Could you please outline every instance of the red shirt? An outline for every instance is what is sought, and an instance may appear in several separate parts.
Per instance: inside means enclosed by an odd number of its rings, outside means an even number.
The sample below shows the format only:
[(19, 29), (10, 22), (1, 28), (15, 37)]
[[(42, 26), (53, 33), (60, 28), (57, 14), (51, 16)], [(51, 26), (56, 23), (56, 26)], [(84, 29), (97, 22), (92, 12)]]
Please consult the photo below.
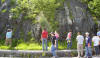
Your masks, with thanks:
[(45, 29), (42, 33), (42, 38), (46, 39), (48, 37), (48, 33)]

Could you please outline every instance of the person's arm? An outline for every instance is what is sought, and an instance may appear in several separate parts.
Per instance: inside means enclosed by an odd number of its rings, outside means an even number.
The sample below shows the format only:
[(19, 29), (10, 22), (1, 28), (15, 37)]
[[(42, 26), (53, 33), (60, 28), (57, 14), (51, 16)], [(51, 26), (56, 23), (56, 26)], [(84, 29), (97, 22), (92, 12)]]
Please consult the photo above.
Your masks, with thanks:
[(56, 45), (56, 39), (55, 41), (55, 47)]
[(56, 36), (55, 38), (55, 48), (56, 46)]
[(92, 46), (90, 45), (91, 43), (91, 38), (89, 38), (88, 41), (88, 47)]
[(6, 33), (6, 40), (7, 38), (7, 31)]
[(42, 34), (40, 39), (41, 41), (42, 39)]
[(42, 33), (41, 35), (41, 39), (39, 40), (42, 40)]
[(94, 38), (92, 38), (92, 42), (94, 42)]
[(84, 42), (84, 38), (83, 36), (83, 40)]
[(48, 31), (47, 33), (47, 39), (48, 37)]
[(76, 38), (76, 41), (78, 41), (78, 35)]

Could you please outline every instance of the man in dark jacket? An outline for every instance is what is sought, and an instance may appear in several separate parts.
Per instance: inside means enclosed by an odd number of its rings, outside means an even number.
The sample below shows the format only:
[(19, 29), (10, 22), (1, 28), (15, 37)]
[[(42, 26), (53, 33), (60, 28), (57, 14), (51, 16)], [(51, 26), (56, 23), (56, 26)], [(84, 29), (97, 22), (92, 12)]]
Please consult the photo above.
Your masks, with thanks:
[(91, 38), (89, 37), (89, 33), (88, 32), (84, 33), (86, 34), (85, 41), (85, 58), (89, 57), (87, 58), (91, 57), (90, 58), (92, 57), (92, 52), (91, 48), (92, 42)]

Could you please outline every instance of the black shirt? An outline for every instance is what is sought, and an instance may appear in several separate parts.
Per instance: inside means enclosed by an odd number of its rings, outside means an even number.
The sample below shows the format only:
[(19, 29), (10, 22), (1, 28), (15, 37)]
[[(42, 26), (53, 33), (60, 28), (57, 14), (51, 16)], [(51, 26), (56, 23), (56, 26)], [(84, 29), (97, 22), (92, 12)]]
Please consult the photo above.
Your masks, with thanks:
[(51, 40), (52, 38), (52, 44), (55, 45), (56, 36), (52, 36)]

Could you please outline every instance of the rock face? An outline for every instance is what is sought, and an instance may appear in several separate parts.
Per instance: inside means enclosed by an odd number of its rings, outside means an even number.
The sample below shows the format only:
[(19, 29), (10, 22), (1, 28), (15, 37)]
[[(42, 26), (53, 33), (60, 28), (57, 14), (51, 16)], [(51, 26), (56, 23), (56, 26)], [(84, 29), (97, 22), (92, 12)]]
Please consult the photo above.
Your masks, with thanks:
[[(83, 33), (87, 31), (90, 32), (94, 32), (91, 30), (95, 30), (94, 25), (95, 25), (91, 15), (89, 13), (87, 9), (87, 5), (84, 4), (79, 1), (81, 0), (65, 0), (63, 7), (60, 8), (62, 9), (58, 9), (55, 17), (57, 19), (55, 20), (59, 22), (59, 27), (57, 28), (62, 37), (67, 35), (66, 34), (65, 32), (69, 32), (67, 31), (71, 29), (73, 32), (74, 33), (76, 33), (78, 31), (82, 31)], [(29, 33), (30, 32), (32, 37), (34, 37), (38, 39), (40, 39), (41, 30), (40, 25), (39, 23), (35, 24), (33, 24), (31, 20), (27, 20), (23, 22), (20, 17), (16, 20), (10, 20), (9, 15), (9, 10), (11, 7), (9, 5), (10, 0), (4, 0), (6, 1), (5, 3), (1, 3), (1, 0), (0, 0), (0, 34), (5, 34), (7, 29), (8, 24), (9, 25), (13, 28), (14, 32), (14, 38), (17, 38), (24, 37), (26, 41), (27, 37), (27, 36)], [(6, 13), (1, 13), (1, 12), (3, 9), (7, 9)], [(23, 37), (22, 35), (23, 33)]]
[[(81, 0), (65, 0), (63, 9), (57, 11), (56, 15), (56, 19), (59, 23), (59, 29), (58, 27), (59, 30), (61, 34), (62, 33), (67, 32), (71, 29), (73, 32), (74, 33), (78, 32), (76, 31), (81, 31), (82, 33), (87, 32), (92, 32), (94, 29), (94, 22), (91, 15), (89, 13), (87, 9), (87, 5), (84, 4), (79, 1)], [(64, 30), (62, 31), (60, 31), (60, 30)]]

